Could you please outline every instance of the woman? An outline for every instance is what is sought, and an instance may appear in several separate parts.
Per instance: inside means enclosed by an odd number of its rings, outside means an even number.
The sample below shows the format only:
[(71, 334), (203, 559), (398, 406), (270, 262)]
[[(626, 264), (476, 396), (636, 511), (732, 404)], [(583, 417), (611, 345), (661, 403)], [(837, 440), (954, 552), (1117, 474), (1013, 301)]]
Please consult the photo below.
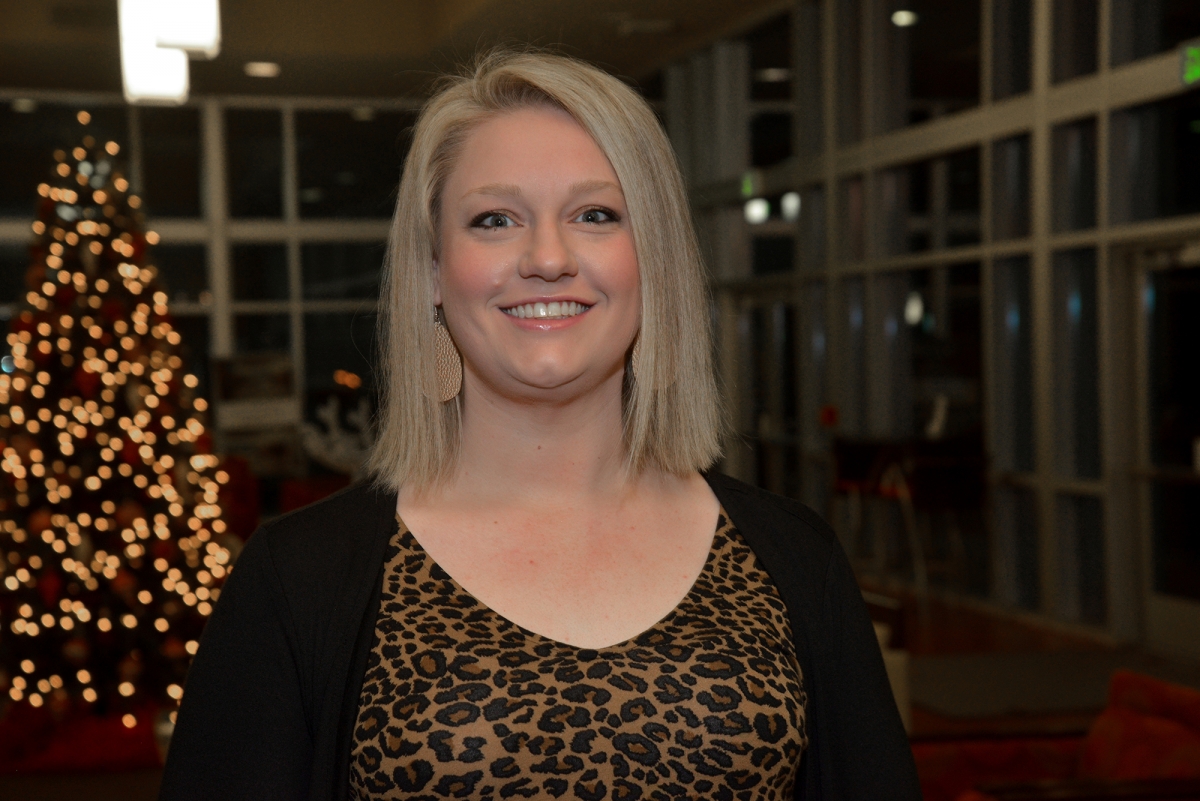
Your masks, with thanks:
[(705, 470), (718, 456), (718, 418), (702, 271), (682, 183), (669, 146), (649, 107), (622, 83), (580, 62), (548, 55), (500, 53), (448, 84), (421, 112), (401, 183), (382, 296), (384, 401), (372, 486), (360, 486), (265, 526), (249, 542), (209, 624), (193, 666), (163, 782), (162, 798), (737, 798), (918, 799), (913, 763), (861, 597), (833, 533), (807, 508)]

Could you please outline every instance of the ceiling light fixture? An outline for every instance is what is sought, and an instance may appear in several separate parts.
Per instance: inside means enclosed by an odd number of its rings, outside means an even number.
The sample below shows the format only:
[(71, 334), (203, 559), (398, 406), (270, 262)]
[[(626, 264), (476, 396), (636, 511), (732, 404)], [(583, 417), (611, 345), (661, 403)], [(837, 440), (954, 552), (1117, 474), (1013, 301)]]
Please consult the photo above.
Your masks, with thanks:
[(189, 89), (188, 58), (208, 59), (216, 56), (220, 48), (219, 0), (118, 0), (121, 63), (125, 98), (129, 103), (180, 104), (186, 101)]
[(919, 20), (918, 14), (911, 10), (896, 10), (891, 16), (891, 20), (894, 25), (898, 27), (910, 27), (916, 24)]
[(246, 62), (244, 66), (244, 71), (247, 76), (259, 78), (275, 78), (279, 76), (281, 72), (280, 64), (273, 62), (255, 62)]
[(770, 202), (764, 198), (754, 198), (745, 202), (743, 211), (745, 221), (752, 225), (756, 225), (764, 223), (770, 218)]

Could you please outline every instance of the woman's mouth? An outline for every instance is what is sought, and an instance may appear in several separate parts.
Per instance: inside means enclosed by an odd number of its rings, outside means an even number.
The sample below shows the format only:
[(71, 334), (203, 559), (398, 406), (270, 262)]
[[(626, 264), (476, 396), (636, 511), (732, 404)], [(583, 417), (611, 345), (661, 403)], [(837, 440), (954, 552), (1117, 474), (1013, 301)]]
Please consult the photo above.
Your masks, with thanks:
[(560, 301), (531, 303), (500, 309), (506, 314), (522, 319), (562, 319), (576, 316), (586, 311), (592, 307), (572, 301), (561, 302)]

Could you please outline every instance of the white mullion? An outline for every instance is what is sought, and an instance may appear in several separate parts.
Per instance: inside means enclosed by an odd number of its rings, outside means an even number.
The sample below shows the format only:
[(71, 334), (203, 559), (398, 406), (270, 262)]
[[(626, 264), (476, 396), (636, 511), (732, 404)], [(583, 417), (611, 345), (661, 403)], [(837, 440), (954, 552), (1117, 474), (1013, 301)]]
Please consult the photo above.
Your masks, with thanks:
[(299, 235), (298, 169), (295, 121), (295, 107), (289, 103), (282, 107), (283, 160), (282, 181), (284, 221), (286, 228), (286, 241), (288, 281), (288, 308), (291, 338), (291, 354), (296, 397), (302, 408), (305, 391), (305, 349), (301, 249)]
[(229, 243), (227, 234), (228, 216), (228, 200), (226, 188), (224, 123), (223, 110), (219, 102), (210, 99), (201, 106), (201, 131), (203, 159), (204, 212), (207, 219), (209, 284), (213, 299), (210, 323), (210, 355), (217, 358), (227, 358), (233, 355), (234, 348)]

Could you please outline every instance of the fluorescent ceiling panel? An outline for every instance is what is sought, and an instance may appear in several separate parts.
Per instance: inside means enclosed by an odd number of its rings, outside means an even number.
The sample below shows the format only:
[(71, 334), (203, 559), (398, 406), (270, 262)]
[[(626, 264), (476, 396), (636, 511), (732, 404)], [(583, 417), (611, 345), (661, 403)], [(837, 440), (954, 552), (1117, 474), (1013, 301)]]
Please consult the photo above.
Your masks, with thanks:
[(131, 103), (181, 104), (187, 99), (189, 84), (187, 56), (182, 50), (159, 47), (157, 27), (157, 0), (118, 0), (122, 73), (125, 98)]
[(186, 51), (191, 58), (211, 59), (218, 55), (221, 43), (219, 5), (218, 0), (156, 0), (157, 14), (157, 46), (167, 48), (176, 48)]

